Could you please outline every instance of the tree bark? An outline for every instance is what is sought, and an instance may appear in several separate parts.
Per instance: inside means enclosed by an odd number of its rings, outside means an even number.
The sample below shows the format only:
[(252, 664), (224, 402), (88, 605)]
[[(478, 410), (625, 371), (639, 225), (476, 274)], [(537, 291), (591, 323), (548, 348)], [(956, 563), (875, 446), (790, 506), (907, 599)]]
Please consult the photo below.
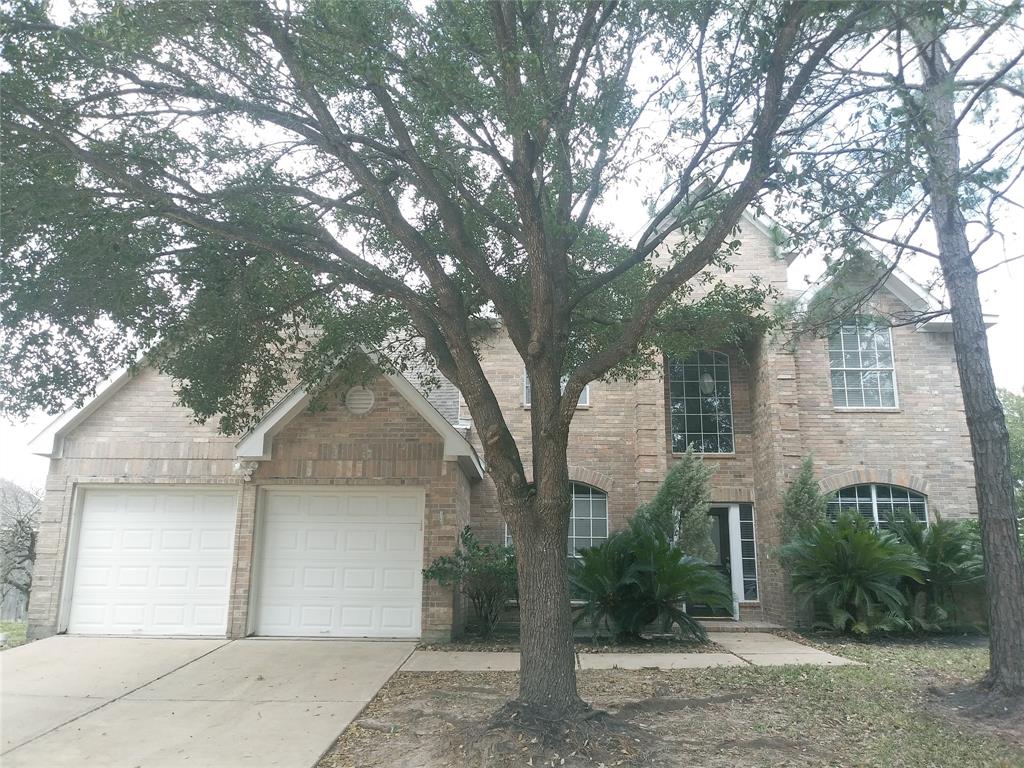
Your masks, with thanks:
[(511, 528), (516, 551), (519, 594), (521, 660), (519, 695), (513, 705), (523, 719), (538, 722), (567, 721), (589, 708), (578, 695), (576, 678), (573, 627), (568, 585), (568, 531), (570, 520), (571, 493), (567, 457), (569, 424), (560, 418), (562, 397), (557, 366), (533, 365), (531, 421), (533, 479), (527, 498), (511, 499), (506, 515)]
[(514, 705), (526, 717), (546, 721), (565, 721), (588, 709), (577, 692), (573, 630), (568, 589), (568, 563), (567, 542), (569, 518), (570, 490), (567, 482), (562, 497), (550, 500), (535, 498), (509, 516), (516, 548), (519, 595), (521, 660), (519, 693)]
[(966, 223), (959, 197), (960, 179), (959, 139), (956, 115), (955, 95), (940, 39), (922, 30), (913, 30), (925, 78), (924, 107), (921, 119), (921, 138), (928, 156), (927, 185), (941, 268), (950, 302), (954, 344), (974, 462), (977, 501), (985, 565), (990, 637), (990, 669), (986, 683), (1001, 694), (1024, 695), (1024, 564), (1018, 544), (1018, 532), (1010, 464), (1008, 431), (993, 376), (976, 270), (966, 232)]

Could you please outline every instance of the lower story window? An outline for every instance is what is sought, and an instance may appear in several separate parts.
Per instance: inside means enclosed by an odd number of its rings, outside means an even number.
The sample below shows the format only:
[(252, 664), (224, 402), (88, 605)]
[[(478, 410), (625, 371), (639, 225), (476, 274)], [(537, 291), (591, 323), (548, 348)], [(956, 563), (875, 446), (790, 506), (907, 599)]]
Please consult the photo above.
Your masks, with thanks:
[(740, 535), (740, 544), (742, 565), (743, 601), (758, 601), (757, 561), (755, 537), (754, 513), (752, 504), (740, 504), (739, 509)]
[(572, 499), (572, 507), (568, 540), (568, 555), (575, 557), (579, 551), (599, 544), (608, 537), (608, 517), (607, 494), (599, 489), (579, 483), (573, 483), (571, 487)]
[[(595, 546), (608, 538), (608, 498), (606, 493), (597, 488), (580, 483), (571, 483), (571, 507), (567, 546), (569, 557), (576, 557), (580, 550)], [(505, 528), (505, 542), (507, 547), (512, 544), (511, 534), (506, 523)]]
[(927, 523), (927, 501), (924, 495), (903, 487), (884, 484), (863, 484), (843, 488), (836, 492), (828, 501), (827, 512), (830, 519), (835, 520), (841, 512), (849, 511), (857, 513), (881, 528), (887, 527), (890, 520), (908, 511), (918, 522)]

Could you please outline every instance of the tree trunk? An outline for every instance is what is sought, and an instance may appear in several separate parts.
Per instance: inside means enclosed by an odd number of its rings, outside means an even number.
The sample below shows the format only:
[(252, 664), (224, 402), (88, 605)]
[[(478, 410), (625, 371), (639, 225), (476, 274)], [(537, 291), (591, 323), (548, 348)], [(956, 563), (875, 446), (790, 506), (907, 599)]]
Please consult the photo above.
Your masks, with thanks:
[(516, 551), (519, 593), (521, 663), (519, 695), (512, 705), (523, 720), (539, 724), (568, 721), (589, 708), (580, 698), (577, 691), (573, 629), (568, 583), (568, 530), (570, 521), (571, 493), (567, 459), (569, 424), (559, 418), (561, 399), (558, 365), (535, 365), (532, 371), (531, 434), (533, 478), (525, 497), (499, 493), (499, 501), (512, 531)]
[(567, 545), (570, 498), (570, 490), (567, 482), (561, 498), (546, 500), (535, 497), (511, 515), (513, 536), (516, 545), (519, 594), (521, 661), (519, 694), (513, 705), (525, 716), (545, 721), (565, 721), (588, 708), (577, 693), (572, 617), (569, 602)]
[(950, 299), (954, 341), (975, 468), (976, 491), (984, 552), (990, 633), (990, 661), (989, 684), (1001, 693), (1017, 695), (1024, 694), (1024, 567), (1018, 542), (1018, 533), (1012, 488), (1007, 428), (993, 377), (975, 268), (968, 249), (963, 216), (958, 207), (939, 203), (933, 195), (933, 212), (942, 254), (942, 269)]
[(973, 453), (978, 509), (984, 555), (990, 631), (990, 670), (987, 681), (996, 692), (1012, 695), (1024, 695), (1024, 565), (1019, 547), (1010, 463), (1008, 434), (992, 371), (977, 274), (966, 232), (966, 224), (959, 198), (960, 178), (959, 147), (955, 97), (940, 40), (922, 30), (914, 30), (925, 79), (924, 104), (920, 137), (928, 156), (927, 190), (939, 249), (939, 258), (950, 301), (954, 345), (963, 394), (965, 413)]

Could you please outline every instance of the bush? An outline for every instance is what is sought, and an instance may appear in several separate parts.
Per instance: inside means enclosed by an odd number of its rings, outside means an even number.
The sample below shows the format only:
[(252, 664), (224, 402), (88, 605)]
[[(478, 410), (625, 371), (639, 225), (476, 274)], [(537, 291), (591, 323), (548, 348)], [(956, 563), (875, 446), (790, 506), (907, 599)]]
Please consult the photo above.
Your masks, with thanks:
[(570, 570), (570, 579), (574, 592), (587, 602), (578, 611), (576, 622), (589, 619), (595, 639), (602, 627), (620, 641), (639, 640), (645, 627), (656, 622), (666, 634), (676, 627), (681, 636), (706, 641), (707, 636), (702, 626), (682, 609), (685, 602), (702, 603), (717, 607), (731, 607), (733, 599), (730, 587), (722, 575), (706, 563), (688, 555), (671, 543), (663, 530), (642, 519), (634, 519), (629, 529), (614, 534), (600, 545), (581, 551), (579, 559)]
[(711, 499), (709, 481), (714, 471), (695, 455), (691, 445), (668, 472), (657, 493), (650, 503), (637, 510), (636, 516), (644, 524), (655, 528), (687, 554), (705, 560), (711, 560), (715, 555), (715, 548), (712, 539), (713, 522), (709, 514)]
[(954, 594), (958, 588), (981, 583), (985, 576), (979, 537), (975, 526), (965, 521), (956, 521), (939, 518), (930, 526), (918, 521), (906, 510), (890, 522), (890, 529), (895, 536), (914, 551), (926, 568), (923, 583), (910, 579), (903, 579), (902, 588), (907, 599), (907, 618), (916, 628), (929, 631), (948, 629), (957, 625), (958, 613)]
[(471, 603), (476, 621), (479, 634), (485, 638), (491, 635), (499, 619), (506, 601), (517, 594), (517, 580), (514, 550), (510, 547), (480, 544), (468, 525), (460, 535), (461, 548), (452, 556), (443, 556), (436, 559), (423, 572), (424, 579), (449, 587), (458, 587)]
[(816, 624), (839, 631), (865, 635), (877, 630), (909, 629), (906, 613), (908, 602), (903, 586), (905, 579), (923, 584), (926, 566), (910, 546), (900, 541), (893, 533), (878, 530), (858, 515), (845, 512), (833, 523), (825, 520), (803, 527), (794, 540), (783, 548), (783, 555), (789, 568), (794, 593), (820, 617)]
[(807, 457), (803, 461), (796, 477), (788, 488), (783, 500), (781, 528), (781, 539), (783, 544), (787, 544), (794, 540), (801, 529), (825, 519), (827, 503), (827, 497), (821, 493), (817, 482), (814, 478), (812, 457)]

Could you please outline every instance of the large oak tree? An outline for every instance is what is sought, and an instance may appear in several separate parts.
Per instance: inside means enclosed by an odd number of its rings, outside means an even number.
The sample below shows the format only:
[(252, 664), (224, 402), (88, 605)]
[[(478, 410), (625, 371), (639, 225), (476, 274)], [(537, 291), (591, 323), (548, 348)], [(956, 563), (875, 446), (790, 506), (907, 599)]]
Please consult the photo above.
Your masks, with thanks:
[[(585, 384), (600, 377), (637, 375), (661, 360), (653, 351), (680, 352), (754, 329), (766, 289), (713, 286), (698, 300), (693, 289), (712, 264), (726, 269), (740, 217), (775, 179), (790, 148), (829, 110), (833, 93), (820, 62), (859, 35), (875, 4), (760, 0), (741, 2), (436, 2), (417, 9), (400, 2), (101, 2), (63, 22), (46, 15), (45, 4), (23, 4), (5, 18), (3, 263), (0, 280), (2, 407), (12, 414), (84, 397), (107, 372), (142, 353), (178, 381), (181, 400), (202, 419), (216, 417), (227, 433), (245, 429), (295, 376), (315, 388), (369, 346), (397, 368), (421, 354), (460, 389), (470, 409), (501, 509), (518, 548), (522, 661), (518, 707), (524, 715), (560, 720), (586, 709), (576, 690), (565, 551), (570, 504), (566, 449), (576, 403)], [(478, 358), (476, 340), (498, 317), (532, 380), (531, 465), (526, 467)], [(597, 215), (612, 189), (626, 189), (653, 176), (671, 180), (652, 201), (652, 219), (637, 239), (626, 243)], [(674, 231), (683, 233), (660, 267), (649, 258)]]

